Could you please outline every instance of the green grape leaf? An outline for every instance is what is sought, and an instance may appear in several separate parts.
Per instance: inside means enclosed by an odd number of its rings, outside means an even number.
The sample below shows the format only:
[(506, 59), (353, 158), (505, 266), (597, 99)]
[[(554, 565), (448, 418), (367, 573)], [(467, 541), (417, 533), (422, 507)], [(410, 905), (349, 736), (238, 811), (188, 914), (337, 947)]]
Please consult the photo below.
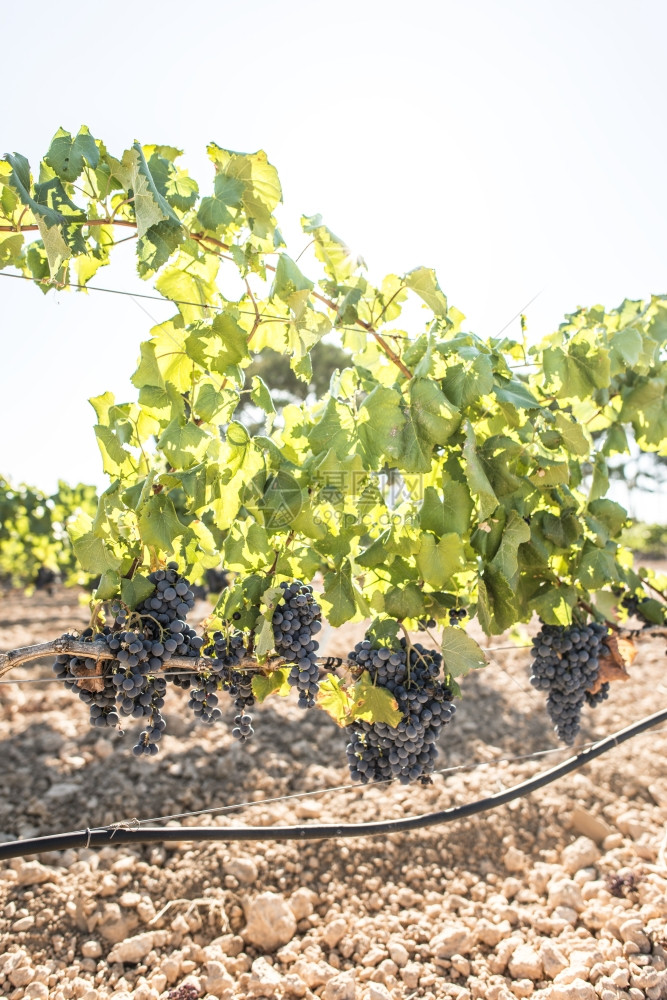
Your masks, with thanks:
[(602, 549), (598, 547), (590, 540), (585, 540), (577, 570), (577, 576), (580, 583), (588, 590), (592, 591), (600, 589), (618, 579), (618, 572), (616, 568), (616, 543), (610, 542)]
[(607, 456), (618, 454), (627, 454), (629, 451), (628, 439), (624, 429), (620, 424), (614, 422), (608, 430), (602, 450), (602, 455)]
[(288, 678), (290, 671), (290, 667), (273, 669), (268, 675), (259, 674), (255, 674), (252, 679), (252, 688), (253, 694), (258, 703), (263, 703), (270, 695), (275, 694), (281, 697), (287, 697), (290, 693), (292, 689), (288, 682)]
[(264, 490), (259, 500), (259, 508), (263, 513), (265, 525), (268, 531), (281, 531), (292, 525), (295, 519), (301, 512), (307, 500), (307, 495), (293, 475), (286, 468), (282, 468), (267, 479)]
[(341, 727), (345, 727), (349, 722), (349, 712), (351, 701), (350, 695), (342, 685), (339, 678), (332, 674), (320, 680), (319, 691), (317, 697), (317, 705), (323, 710)]
[(341, 404), (334, 398), (330, 396), (319, 418), (313, 425), (308, 435), (309, 441), (314, 454), (333, 452), (342, 459), (346, 457), (349, 451), (350, 444), (349, 440), (352, 426), (352, 418), (348, 409)]
[(565, 626), (572, 623), (572, 609), (577, 602), (577, 593), (574, 587), (565, 585), (555, 586), (545, 583), (540, 589), (537, 595), (530, 600), (529, 604), (544, 622), (548, 624)]
[(229, 419), (238, 402), (239, 397), (237, 393), (228, 389), (218, 390), (211, 382), (204, 382), (198, 386), (194, 403), (192, 408), (199, 418), (208, 423), (215, 421), (221, 423)]
[(131, 579), (124, 578), (120, 580), (121, 597), (124, 604), (129, 608), (133, 610), (143, 601), (151, 595), (155, 590), (155, 584), (150, 581), (146, 576), (138, 574)]
[(591, 448), (590, 443), (587, 439), (582, 426), (560, 411), (555, 414), (555, 424), (561, 436), (563, 443), (567, 450), (573, 454), (581, 456), (585, 456), (589, 455)]
[(401, 432), (406, 422), (401, 406), (401, 395), (396, 389), (377, 385), (366, 397), (359, 408), (357, 420), (357, 429), (359, 437), (359, 450), (367, 468), (376, 468), (384, 454), (391, 459), (398, 458), (401, 452)]
[(528, 477), (531, 483), (537, 487), (544, 489), (563, 484), (568, 483), (570, 476), (570, 468), (568, 463), (552, 462), (542, 457), (538, 458), (539, 465), (538, 469)]
[(45, 230), (63, 225), (66, 221), (65, 215), (46, 204), (42, 204), (30, 193), (31, 181), (29, 161), (20, 154), (6, 154), (6, 159), (12, 169), (8, 177), (8, 182), (18, 194), (22, 204), (30, 208), (40, 225), (40, 234), (42, 223)]
[(11, 266), (20, 268), (21, 264), (21, 253), (24, 242), (24, 238), (23, 234), (19, 233), (18, 234), (8, 235), (0, 238), (0, 269)]
[(445, 376), (442, 382), (442, 388), (447, 398), (459, 408), (463, 409), (484, 395), (491, 393), (494, 387), (493, 368), (491, 358), (486, 355), (479, 355), (470, 363), (463, 363), (448, 366)]
[(109, 601), (117, 597), (120, 591), (121, 583), (121, 578), (119, 573), (114, 570), (106, 570), (100, 577), (99, 585), (94, 589), (94, 599), (101, 601)]
[(595, 456), (593, 464), (593, 477), (589, 493), (589, 501), (593, 501), (606, 495), (609, 489), (609, 478), (607, 465), (604, 455), (599, 452)]
[(641, 600), (641, 614), (642, 618), (657, 625), (665, 625), (665, 605), (661, 602), (652, 598)]
[(157, 443), (157, 447), (163, 452), (172, 467), (179, 469), (188, 469), (202, 461), (211, 438), (210, 434), (192, 422), (188, 421), (184, 424), (178, 418), (171, 421), (164, 430)]
[(351, 568), (348, 560), (343, 560), (340, 569), (328, 571), (324, 577), (324, 590), (322, 596), (322, 604), (327, 620), (332, 626), (338, 627), (355, 616), (356, 610), (356, 599), (351, 577)]
[(446, 320), (448, 307), (446, 297), (440, 288), (435, 273), (431, 268), (419, 267), (408, 273), (404, 279), (406, 286), (420, 296), (437, 317)]
[[(195, 322), (206, 316), (206, 307), (217, 303), (219, 298), (216, 280), (219, 268), (219, 260), (211, 255), (199, 254), (190, 240), (169, 265), (162, 270), (155, 282), (155, 288), (166, 298), (176, 301), (186, 322)], [(189, 247), (192, 252), (185, 252)]]
[(255, 630), (255, 653), (259, 662), (262, 662), (268, 654), (274, 649), (275, 643), (274, 633), (272, 623), (270, 619), (260, 615)]
[(400, 625), (396, 620), (389, 618), (375, 618), (371, 623), (365, 634), (365, 638), (369, 640), (374, 645), (386, 645), (393, 649), (400, 649), (399, 635), (400, 629)]
[(460, 422), (460, 416), (451, 406), (435, 381), (425, 378), (412, 378), (409, 389), (410, 401), (404, 412), (406, 420), (401, 434), (400, 467), (407, 472), (430, 472), (434, 445), (444, 445), (457, 429)]
[(322, 223), (322, 218), (319, 214), (311, 217), (302, 217), (301, 222), (304, 233), (312, 235), (315, 245), (315, 255), (324, 265), (325, 270), (335, 283), (341, 283), (350, 279), (354, 273), (363, 263), (362, 259), (353, 256), (349, 248)]
[(601, 522), (608, 530), (611, 537), (616, 537), (627, 522), (628, 518), (627, 512), (620, 504), (608, 499), (598, 499), (589, 503), (588, 508), (592, 515)]
[(50, 273), (53, 275), (57, 274), (63, 263), (73, 255), (62, 234), (60, 226), (48, 226), (41, 217), (38, 221), (38, 226), (47, 257)]
[(399, 620), (411, 618), (415, 619), (420, 617), (424, 610), (424, 600), (420, 589), (415, 584), (409, 583), (403, 587), (394, 587), (387, 591), (384, 600), (384, 610), (390, 616)]
[(444, 671), (452, 677), (462, 677), (467, 675), (471, 670), (480, 668), (487, 665), (486, 657), (477, 642), (473, 639), (461, 627), (444, 627), (441, 647), (444, 661)]
[(505, 576), (497, 569), (487, 566), (483, 573), (483, 577), (478, 583), (478, 616), (483, 629), (488, 634), (500, 634), (512, 625), (516, 620), (517, 611), (515, 591)]
[(258, 406), (268, 415), (273, 415), (277, 412), (271, 396), (270, 390), (262, 378), (258, 375), (252, 376), (252, 385), (250, 397), (254, 405)]
[(249, 358), (248, 345), (248, 335), (230, 313), (221, 313), (214, 318), (210, 325), (195, 324), (185, 341), (185, 349), (188, 356), (208, 371), (224, 375), (229, 367)]
[(433, 535), (427, 532), (420, 536), (420, 546), (416, 559), (417, 565), (421, 578), (431, 587), (437, 590), (444, 589), (454, 574), (463, 570), (465, 566), (465, 556), (462, 540), (458, 534), (452, 533), (444, 534), (438, 542)]
[(271, 297), (277, 297), (287, 304), (290, 308), (297, 311), (304, 306), (314, 286), (313, 282), (304, 276), (293, 260), (283, 253), (279, 255), (273, 286), (270, 293)]
[(234, 222), (242, 203), (242, 199), (246, 184), (242, 180), (222, 174), (217, 174), (214, 181), (214, 194), (201, 200), (197, 213), (198, 218), (204, 228), (216, 232), (221, 228), (225, 228)]
[(547, 348), (543, 353), (544, 374), (547, 387), (557, 387), (557, 398), (573, 398), (586, 399), (592, 395), (595, 389), (609, 386), (610, 370), (609, 352), (598, 346), (592, 336), (582, 331), (567, 344), (567, 349), (558, 346)]
[(86, 126), (82, 126), (75, 138), (66, 130), (59, 128), (53, 138), (49, 149), (45, 157), (45, 161), (61, 179), (69, 182), (74, 181), (79, 177), (83, 170), (85, 161), (94, 169), (99, 165), (100, 155), (96, 142)]
[[(227, 198), (227, 203), (234, 200), (245, 212), (247, 223), (257, 237), (265, 238), (273, 234), (275, 226), (272, 213), (283, 197), (277, 171), (269, 162), (265, 152), (261, 150), (251, 154), (234, 153), (211, 143), (207, 148), (209, 156), (215, 165), (216, 173), (216, 185), (219, 178), (224, 178), (228, 181), (237, 182), (242, 185), (241, 193), (236, 186), (226, 187), (226, 195), (217, 185), (215, 189), (218, 208)], [(209, 211), (214, 207), (209, 205)]]
[(634, 367), (639, 363), (643, 346), (643, 337), (637, 328), (628, 327), (615, 333), (610, 343), (610, 355), (621, 372), (627, 366)]
[(435, 487), (427, 486), (424, 492), (424, 497), (419, 517), (422, 530), (432, 532), (438, 537), (453, 532), (463, 537), (468, 533), (470, 517), (473, 507), (469, 491), (465, 484), (452, 480), (444, 482), (441, 496)]
[(350, 702), (348, 715), (349, 721), (359, 719), (372, 723), (382, 723), (396, 727), (403, 717), (398, 707), (398, 703), (393, 694), (385, 688), (374, 685), (368, 671), (364, 671), (361, 676), (349, 691)]
[(509, 516), (504, 528), (500, 545), (492, 561), (493, 567), (499, 571), (505, 579), (512, 581), (519, 569), (518, 560), (518, 550), (520, 545), (530, 540), (531, 535), (530, 526), (513, 510)]
[(68, 523), (67, 529), (77, 559), (82, 569), (94, 575), (102, 574), (109, 570), (118, 570), (122, 561), (115, 553), (107, 541), (93, 533), (92, 527), (93, 523), (89, 515), (82, 511)]
[(279, 587), (270, 587), (262, 593), (260, 605), (260, 612), (255, 629), (255, 639), (254, 652), (259, 662), (263, 661), (268, 654), (275, 648), (275, 641), (272, 621), (275, 610), (283, 596), (283, 590)]
[(493, 391), (497, 399), (502, 403), (506, 403), (518, 409), (539, 409), (541, 405), (536, 398), (524, 384), (516, 379), (504, 380), (495, 385)]
[(391, 555), (388, 550), (388, 543), (391, 538), (391, 529), (386, 529), (359, 554), (356, 559), (356, 563), (360, 566), (370, 568), (387, 565)]
[(165, 220), (151, 226), (143, 237), (138, 240), (137, 247), (137, 269), (140, 276), (144, 279), (159, 270), (170, 258), (177, 247), (183, 242), (185, 235), (181, 227), (176, 228), (171, 220)]
[(148, 499), (141, 510), (138, 520), (138, 527), (143, 545), (155, 547), (161, 553), (169, 554), (173, 552), (175, 540), (184, 535), (186, 528), (179, 520), (172, 500), (164, 494), (157, 494)]
[(123, 447), (116, 433), (110, 427), (99, 425), (94, 425), (94, 431), (103, 462), (103, 469), (106, 474), (112, 477), (130, 473), (135, 467), (131, 453)]
[(622, 393), (623, 403), (619, 418), (622, 422), (631, 422), (639, 445), (647, 450), (654, 450), (664, 444), (667, 434), (667, 383), (664, 378), (653, 378), (649, 379), (640, 379), (631, 387), (623, 388)]
[(463, 446), (464, 470), (470, 491), (478, 499), (480, 517), (483, 520), (491, 516), (498, 505), (498, 501), (477, 453), (475, 434), (471, 422), (466, 420), (464, 424), (465, 442)]
[(157, 188), (145, 158), (143, 150), (139, 143), (135, 142), (130, 150), (126, 151), (123, 157), (122, 164), (130, 171), (130, 181), (134, 196), (133, 204), (137, 225), (137, 234), (141, 238), (155, 225), (164, 222), (170, 223), (173, 228), (181, 229), (181, 222), (172, 208)]

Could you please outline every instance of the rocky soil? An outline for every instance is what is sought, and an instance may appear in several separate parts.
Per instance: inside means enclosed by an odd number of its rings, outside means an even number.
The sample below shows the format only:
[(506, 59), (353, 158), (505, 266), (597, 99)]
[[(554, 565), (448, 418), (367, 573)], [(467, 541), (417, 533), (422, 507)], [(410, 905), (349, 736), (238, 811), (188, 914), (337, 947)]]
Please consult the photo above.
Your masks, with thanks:
[[(254, 998), (345, 1000), (533, 997), (540, 1000), (656, 1000), (667, 995), (667, 731), (649, 731), (562, 780), (500, 809), (455, 824), (383, 838), (302, 843), (238, 843), (152, 845), (71, 851), (0, 864), (0, 1000), (167, 1000)], [(441, 773), (431, 786), (350, 788), (345, 765), (344, 736), (322, 713), (302, 713), (292, 700), (270, 702), (256, 710), (256, 738), (241, 748), (224, 728), (202, 730), (189, 719), (182, 691), (171, 691), (165, 710), (170, 728), (158, 758), (138, 760), (131, 755), (133, 725), (124, 738), (89, 729), (86, 707), (55, 684), (0, 685), (0, 838), (5, 839), (201, 810), (203, 814), (171, 821), (188, 825), (256, 825), (367, 820), (416, 814), (465, 802), (507, 787), (568, 756), (566, 749), (531, 758), (556, 747), (540, 697), (527, 684), (527, 652), (503, 649), (492, 655), (492, 666), (464, 682), (464, 702), (441, 742)], [(630, 683), (614, 685), (611, 699), (586, 717), (581, 740), (597, 738), (662, 707), (667, 694), (664, 641), (642, 640)], [(0, 650), (52, 638), (87, 618), (71, 591), (49, 597), (3, 599)], [(359, 630), (324, 631), (327, 654), (344, 654)], [(14, 677), (49, 678), (49, 664), (41, 663), (14, 672)]]

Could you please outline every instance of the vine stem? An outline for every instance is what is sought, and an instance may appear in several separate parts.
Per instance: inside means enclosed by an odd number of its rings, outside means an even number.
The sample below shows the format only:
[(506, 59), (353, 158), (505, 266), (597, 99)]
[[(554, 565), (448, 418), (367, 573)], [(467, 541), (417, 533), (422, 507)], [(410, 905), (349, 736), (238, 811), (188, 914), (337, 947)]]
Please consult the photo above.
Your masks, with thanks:
[[(412, 379), (412, 374), (400, 357), (371, 324), (357, 317), (356, 324), (373, 336), (385, 354), (407, 379)], [(92, 226), (122, 226), (136, 229), (136, 222), (111, 218), (103, 219), (87, 220), (81, 225)], [(231, 246), (207, 234), (190, 232), (187, 236), (201, 244), (210, 243), (227, 251), (231, 250)], [(22, 226), (0, 226), (0, 232), (10, 232), (19, 233), (29, 231), (39, 231), (37, 224)], [(313, 297), (338, 314), (338, 308), (333, 301), (317, 292), (313, 292)], [(268, 271), (276, 272), (276, 266), (265, 262), (264, 266)]]
[(285, 552), (289, 547), (295, 536), (295, 533), (292, 529), (287, 536), (283, 547), (275, 550), (275, 557), (271, 566), (268, 571), (268, 576), (273, 576), (274, 574), (281, 554)]
[[(17, 667), (46, 656), (65, 653), (92, 660), (97, 664), (103, 661), (113, 660), (117, 657), (114, 652), (97, 643), (85, 642), (79, 639), (65, 636), (53, 640), (29, 646), (17, 648), (5, 653), (0, 653), (0, 678)], [(199, 672), (211, 669), (212, 659), (208, 657), (192, 657), (174, 656), (164, 664), (167, 670), (175, 668)], [(259, 674), (266, 674), (280, 668), (288, 661), (283, 657), (277, 656), (270, 659), (260, 668), (254, 659), (248, 657), (240, 661), (236, 669)], [(97, 679), (99, 674), (90, 673), (79, 676), (76, 680)], [(323, 657), (317, 661), (324, 664), (331, 658)], [(343, 659), (341, 665), (351, 662)]]
[(642, 584), (647, 587), (664, 600), (667, 601), (667, 595), (662, 591), (649, 582), (647, 579), (643, 579)]

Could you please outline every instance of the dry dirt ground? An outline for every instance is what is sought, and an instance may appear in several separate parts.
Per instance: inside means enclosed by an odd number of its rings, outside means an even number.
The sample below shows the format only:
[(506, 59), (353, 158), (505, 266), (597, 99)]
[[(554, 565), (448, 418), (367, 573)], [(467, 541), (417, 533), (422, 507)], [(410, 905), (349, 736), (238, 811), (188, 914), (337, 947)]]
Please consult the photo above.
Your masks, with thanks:
[[(581, 1000), (667, 997), (666, 732), (653, 730), (623, 745), (565, 779), (489, 813), (450, 825), (382, 838), (301, 843), (187, 843), (70, 851), (0, 864), (0, 1000), (95, 1000), (296, 997), (330, 1000), (397, 1000), (402, 997)], [(197, 728), (187, 713), (184, 692), (170, 690), (165, 711), (169, 728), (158, 758), (137, 760), (130, 753), (135, 722), (124, 737), (89, 729), (86, 707), (56, 683), (0, 685), (0, 839), (9, 839), (201, 810), (202, 815), (182, 819), (184, 825), (256, 825), (371, 820), (416, 814), (463, 803), (507, 787), (568, 756), (567, 750), (530, 756), (557, 747), (540, 696), (529, 687), (527, 650), (503, 649), (491, 654), (491, 666), (464, 681), (464, 697), (454, 722), (441, 736), (440, 773), (431, 786), (350, 787), (344, 757), (345, 735), (321, 712), (302, 713), (293, 701), (272, 700), (255, 710), (256, 737), (244, 747), (235, 744), (227, 727)], [(581, 741), (599, 738), (666, 705), (665, 641), (642, 639), (629, 683), (614, 685), (611, 698), (593, 712), (586, 710)], [(1, 602), (0, 650), (49, 639), (87, 620), (75, 593), (61, 591), (51, 597), (10, 595)], [(358, 637), (359, 627), (323, 631), (324, 653), (344, 655)], [(48, 661), (13, 673), (13, 679), (50, 677)], [(505, 637), (488, 645), (507, 646)]]

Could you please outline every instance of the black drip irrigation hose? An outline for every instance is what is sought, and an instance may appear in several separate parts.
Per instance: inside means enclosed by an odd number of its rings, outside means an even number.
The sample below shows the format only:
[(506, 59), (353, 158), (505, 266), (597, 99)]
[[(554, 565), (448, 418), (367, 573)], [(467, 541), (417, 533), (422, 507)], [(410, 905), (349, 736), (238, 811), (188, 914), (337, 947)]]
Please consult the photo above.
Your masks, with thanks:
[(607, 737), (568, 760), (521, 783), (490, 796), (460, 806), (407, 818), (359, 824), (333, 824), (272, 827), (151, 827), (118, 825), (0, 843), (0, 861), (48, 851), (158, 842), (245, 841), (299, 841), (374, 836), (409, 831), (452, 822), (492, 809), (533, 792), (582, 767), (613, 748), (667, 720), (667, 708)]

